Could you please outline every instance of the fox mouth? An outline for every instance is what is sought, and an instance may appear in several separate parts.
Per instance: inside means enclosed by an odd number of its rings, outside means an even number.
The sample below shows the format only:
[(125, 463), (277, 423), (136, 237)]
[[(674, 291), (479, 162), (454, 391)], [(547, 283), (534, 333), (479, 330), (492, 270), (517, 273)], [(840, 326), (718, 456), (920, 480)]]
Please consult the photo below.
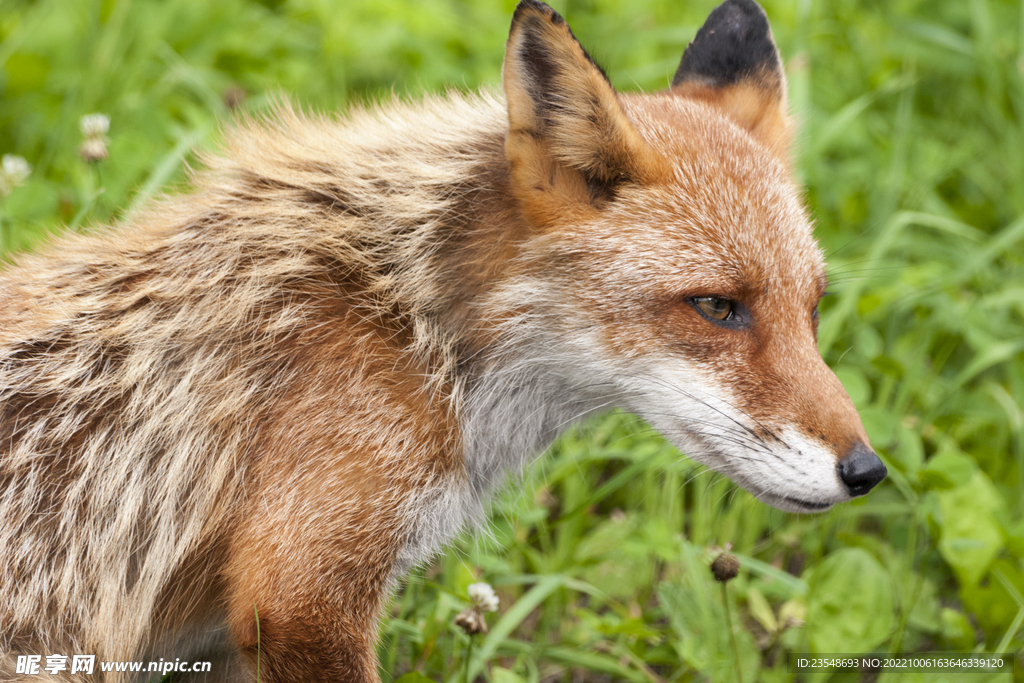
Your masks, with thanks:
[(800, 513), (812, 513), (823, 512), (831, 508), (841, 500), (808, 500), (796, 497), (776, 494), (755, 488), (749, 490), (760, 500), (776, 508), (787, 512)]
[(805, 511), (816, 512), (824, 511), (833, 507), (834, 503), (828, 502), (809, 501), (786, 496), (788, 497), (782, 497), (783, 500), (795, 507), (804, 508)]
[[(798, 496), (788, 495), (777, 490), (768, 489), (757, 483), (752, 482), (750, 477), (735, 471), (723, 471), (722, 473), (762, 502), (782, 511), (794, 513), (819, 513), (829, 510), (837, 504), (849, 500), (849, 496), (844, 496), (838, 492), (830, 492), (826, 490), (816, 490), (820, 485), (813, 487), (796, 486), (792, 485), (784, 488), (796, 489), (802, 493), (804, 488), (811, 498), (807, 499)], [(715, 469), (714, 462), (708, 465)]]

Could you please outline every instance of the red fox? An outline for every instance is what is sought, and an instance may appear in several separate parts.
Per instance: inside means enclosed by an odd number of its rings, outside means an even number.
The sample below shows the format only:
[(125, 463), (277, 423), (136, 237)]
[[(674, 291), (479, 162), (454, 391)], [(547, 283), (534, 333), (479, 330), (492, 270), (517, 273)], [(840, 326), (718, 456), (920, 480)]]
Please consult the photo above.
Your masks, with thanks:
[[(820, 511), (867, 492), (886, 475), (846, 392), (816, 350), (817, 306), (827, 284), (822, 259), (787, 161), (790, 130), (782, 65), (763, 10), (752, 0), (728, 0), (714, 10), (685, 52), (668, 91), (619, 95), (558, 14), (538, 0), (522, 0), (513, 15), (503, 70), (503, 93), (453, 94), (353, 111), (341, 120), (305, 116), (284, 105), (271, 121), (241, 121), (187, 196), (168, 198), (119, 229), (68, 237), (0, 274), (0, 680), (18, 680), (17, 656), (86, 653), (100, 660), (205, 659), (214, 663), (202, 680), (254, 680), (258, 649), (262, 682), (379, 681), (374, 651), (377, 616), (397, 578), (483, 516), (489, 493), (543, 450), (566, 425), (616, 405), (639, 414), (693, 458), (724, 474), (771, 506), (798, 512)], [(67, 680), (127, 680), (133, 674), (96, 672)]]

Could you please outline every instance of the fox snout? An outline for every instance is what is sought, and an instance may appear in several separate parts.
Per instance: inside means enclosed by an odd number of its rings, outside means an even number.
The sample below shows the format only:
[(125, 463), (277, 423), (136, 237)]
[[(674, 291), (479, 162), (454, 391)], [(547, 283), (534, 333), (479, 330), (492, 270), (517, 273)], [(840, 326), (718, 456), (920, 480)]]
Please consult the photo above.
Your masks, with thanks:
[(887, 476), (887, 469), (878, 456), (871, 448), (864, 444), (857, 442), (839, 462), (836, 469), (839, 479), (844, 483), (852, 497), (862, 496), (866, 494)]

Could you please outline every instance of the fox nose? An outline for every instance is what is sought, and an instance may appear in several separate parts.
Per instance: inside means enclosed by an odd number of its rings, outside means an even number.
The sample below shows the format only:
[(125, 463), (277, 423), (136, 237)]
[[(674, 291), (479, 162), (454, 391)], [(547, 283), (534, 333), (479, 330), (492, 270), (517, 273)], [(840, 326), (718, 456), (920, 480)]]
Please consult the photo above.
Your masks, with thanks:
[(869, 447), (862, 443), (857, 443), (839, 462), (837, 468), (839, 477), (847, 487), (852, 497), (861, 496), (867, 493), (887, 475), (887, 469), (873, 450)]

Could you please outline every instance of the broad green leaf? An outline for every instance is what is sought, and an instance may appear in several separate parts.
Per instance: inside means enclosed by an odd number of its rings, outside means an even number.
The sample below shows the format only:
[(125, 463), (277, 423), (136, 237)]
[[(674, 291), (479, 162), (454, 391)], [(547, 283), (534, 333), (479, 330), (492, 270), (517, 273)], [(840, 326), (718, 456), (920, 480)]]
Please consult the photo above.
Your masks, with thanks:
[(962, 651), (969, 651), (975, 646), (975, 636), (973, 627), (965, 614), (959, 611), (946, 607), (941, 612), (942, 635), (944, 640), (952, 646)]
[(1003, 539), (1000, 527), (994, 513), (1001, 505), (1001, 499), (998, 492), (984, 473), (976, 471), (968, 483), (946, 491), (939, 492), (940, 520), (942, 535), (939, 545), (940, 552), (948, 564), (956, 571), (962, 582), (972, 587), (978, 583), (1003, 546)]
[(512, 671), (501, 667), (494, 667), (491, 671), (491, 683), (525, 683), (525, 679)]
[(905, 597), (915, 596), (908, 619), (908, 624), (914, 628), (925, 633), (936, 633), (942, 630), (941, 611), (941, 602), (934, 582), (922, 577), (915, 575), (909, 579), (916, 585), (918, 581), (921, 585), (904, 594)]
[(892, 588), (888, 573), (870, 553), (860, 548), (846, 548), (831, 554), (814, 570), (807, 620), (811, 651), (818, 653), (856, 653), (869, 652), (884, 642), (895, 626)]
[(973, 615), (977, 623), (987, 634), (1002, 635), (1012, 626), (1024, 604), (1024, 573), (1017, 568), (1017, 562), (1004, 558), (998, 558), (992, 563), (986, 580), (976, 585), (962, 585), (960, 594), (965, 610)]
[(1007, 548), (1010, 553), (1019, 558), (1024, 558), (1024, 519), (1021, 519), (1020, 521), (1006, 530), (1005, 540), (1007, 544)]
[(975, 461), (958, 451), (951, 449), (944, 449), (929, 459), (919, 473), (921, 481), (925, 486), (931, 489), (949, 489), (968, 483), (977, 467)]
[(890, 410), (878, 405), (871, 405), (859, 411), (863, 423), (872, 443), (880, 446), (888, 444), (894, 439), (900, 427), (899, 418)]

